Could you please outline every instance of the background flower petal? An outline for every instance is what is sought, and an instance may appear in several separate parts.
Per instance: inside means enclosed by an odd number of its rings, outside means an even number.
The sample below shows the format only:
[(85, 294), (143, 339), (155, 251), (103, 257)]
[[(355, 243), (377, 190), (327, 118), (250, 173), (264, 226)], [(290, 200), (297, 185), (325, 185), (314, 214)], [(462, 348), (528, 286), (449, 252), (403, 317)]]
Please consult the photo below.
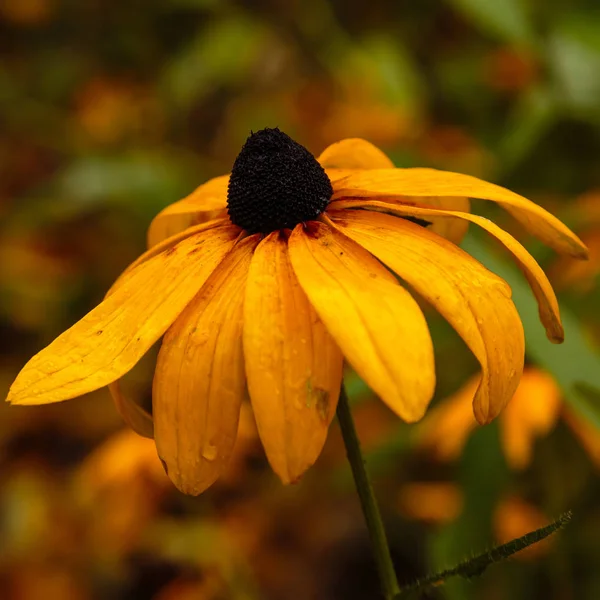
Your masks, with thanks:
[(310, 222), (305, 230), (302, 224), (295, 228), (289, 240), (290, 258), (296, 275), (310, 301), (350, 363), (374, 391), (405, 421), (415, 421), (422, 417), (433, 394), (435, 383), (435, 373), (432, 343), (424, 316), (413, 298), (380, 263), (365, 250), (336, 230), (322, 223)]
[(410, 285), (444, 316), (464, 340), (480, 362), (482, 370), (482, 378), (473, 401), (475, 416), (480, 423), (488, 423), (506, 406), (517, 388), (523, 368), (524, 354), (524, 335), (520, 318), (512, 300), (509, 286), (477, 261), (452, 243), (420, 226), (389, 215), (366, 211), (345, 211), (332, 214), (335, 224), (348, 236), (372, 253)]
[(301, 288), (290, 264), (286, 237), (275, 231), (260, 243), (252, 259), (246, 290), (243, 339), (248, 388), (260, 436), (272, 468), (285, 483), (295, 482), (318, 458), (326, 439), (329, 425), (335, 414), (342, 376), (343, 356)]
[(147, 244), (149, 249), (163, 240), (176, 234), (194, 225), (200, 224), (225, 214), (227, 203), (227, 190), (229, 179), (229, 175), (214, 178), (201, 185), (188, 196), (166, 207), (152, 220), (147, 235)]
[(373, 144), (360, 138), (348, 138), (332, 144), (325, 149), (317, 159), (324, 168), (363, 169), (394, 168), (396, 166), (387, 155)]
[(56, 402), (75, 397), (107, 385), (128, 372), (145, 353), (163, 334), (194, 296), (231, 247), (237, 235), (236, 229), (221, 229), (217, 232), (212, 230), (187, 238), (169, 250), (147, 261), (128, 276), (121, 286), (98, 306), (31, 359), (24, 367), (11, 387), (7, 400), (13, 403), (30, 405)]
[(557, 422), (561, 405), (561, 391), (555, 380), (547, 373), (534, 367), (530, 367), (525, 370), (519, 386), (513, 398), (507, 407), (500, 420), (500, 438), (507, 461), (510, 467), (516, 469), (524, 469), (529, 465), (533, 456), (535, 439), (547, 435)]
[(236, 439), (240, 409), (245, 391), (245, 380), (242, 344), (243, 302), (246, 279), (252, 253), (258, 241), (258, 236), (252, 236), (239, 242), (214, 272), (194, 299), (166, 333), (158, 357), (153, 386), (153, 416), (157, 449), (170, 478), (181, 492), (194, 495), (201, 493), (215, 481), (229, 461)]
[(335, 183), (333, 199), (342, 198), (377, 198), (383, 200), (385, 196), (421, 197), (434, 196), (461, 196), (495, 201), (509, 212), (533, 235), (560, 253), (565, 253), (578, 258), (586, 258), (588, 253), (584, 243), (558, 219), (541, 207), (517, 194), (499, 186), (468, 175), (423, 168), (383, 169), (356, 172), (347, 175)]

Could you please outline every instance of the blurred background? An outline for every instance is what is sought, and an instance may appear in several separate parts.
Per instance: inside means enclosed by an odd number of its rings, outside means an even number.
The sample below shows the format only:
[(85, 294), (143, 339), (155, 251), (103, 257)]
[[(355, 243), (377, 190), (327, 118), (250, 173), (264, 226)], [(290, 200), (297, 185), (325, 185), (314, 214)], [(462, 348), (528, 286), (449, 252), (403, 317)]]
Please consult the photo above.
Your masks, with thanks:
[[(429, 166), (472, 174), (505, 185), (550, 209), (575, 230), (590, 247), (591, 260), (584, 264), (554, 256), (488, 203), (473, 201), (473, 211), (489, 216), (521, 239), (548, 271), (559, 295), (567, 340), (555, 348), (545, 338), (530, 291), (516, 266), (484, 235), (472, 228), (462, 246), (509, 281), (526, 328), (528, 368), (511, 406), (491, 426), (475, 427), (467, 396), (478, 366), (461, 341), (433, 310), (427, 312), (435, 342), (439, 383), (433, 408), (422, 423), (409, 428), (388, 412), (355, 375), (347, 373), (354, 413), (383, 510), (401, 583), (406, 583), (545, 524), (569, 508), (575, 512), (572, 525), (551, 540), (489, 569), (480, 580), (451, 582), (423, 597), (438, 599), (529, 599), (592, 600), (600, 597), (600, 357), (600, 8), (595, 0), (425, 0), (421, 2), (382, 0), (163, 0), (0, 0), (0, 397), (28, 359), (101, 300), (113, 280), (144, 248), (145, 231), (153, 215), (210, 177), (226, 173), (251, 129), (278, 126), (315, 153), (343, 137), (364, 137), (387, 151), (399, 166)], [(4, 600), (268, 600), (377, 598), (379, 591), (366, 533), (335, 422), (322, 457), (297, 486), (283, 487), (267, 466), (249, 410), (243, 412), (235, 458), (227, 475), (196, 500), (177, 493), (164, 475), (152, 442), (125, 430), (105, 389), (80, 399), (35, 409), (0, 405), (0, 597)], [(152, 370), (151, 356), (128, 377), (129, 392), (148, 403)]]

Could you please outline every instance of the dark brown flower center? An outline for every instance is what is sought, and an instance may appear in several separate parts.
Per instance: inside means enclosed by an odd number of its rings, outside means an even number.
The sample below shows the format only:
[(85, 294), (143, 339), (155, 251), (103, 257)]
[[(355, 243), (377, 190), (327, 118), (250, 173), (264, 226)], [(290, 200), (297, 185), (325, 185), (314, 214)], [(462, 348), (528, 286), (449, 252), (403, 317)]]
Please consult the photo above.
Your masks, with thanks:
[(310, 152), (277, 128), (271, 129), (267, 128), (250, 134), (234, 163), (229, 183), (227, 201), (229, 217), (232, 222), (250, 233), (268, 233), (279, 229), (292, 228), (299, 223), (316, 218), (324, 211), (333, 192), (330, 180), (322, 167)]

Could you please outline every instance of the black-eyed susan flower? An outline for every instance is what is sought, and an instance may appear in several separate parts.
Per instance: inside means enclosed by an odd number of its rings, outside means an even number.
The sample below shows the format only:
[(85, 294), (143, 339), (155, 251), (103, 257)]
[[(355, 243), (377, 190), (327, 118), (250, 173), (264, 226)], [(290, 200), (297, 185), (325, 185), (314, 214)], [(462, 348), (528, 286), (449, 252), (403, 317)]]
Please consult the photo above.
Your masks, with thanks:
[[(541, 319), (552, 342), (564, 339), (556, 297), (542, 269), (514, 238), (486, 219), (469, 214), (468, 197), (497, 201), (538, 238), (559, 251), (581, 258), (587, 254), (583, 243), (555, 217), (518, 194), (469, 176), (429, 169), (397, 169), (381, 151), (361, 139), (344, 140), (327, 148), (318, 159), (278, 129), (265, 129), (249, 136), (234, 164), (231, 175), (215, 178), (160, 213), (149, 228), (149, 250), (124, 271), (102, 303), (28, 362), (12, 386), (8, 401), (31, 405), (61, 401), (109, 385), (121, 413), (136, 431), (154, 437), (159, 454), (175, 486), (186, 493), (199, 494), (216, 480), (233, 451), (241, 403), (248, 391), (262, 442), (272, 467), (284, 482), (296, 481), (318, 457), (336, 408), (344, 357), (383, 400), (406, 422), (421, 419), (436, 387), (433, 348), (425, 318), (404, 283), (430, 302), (456, 329), (481, 363), (482, 376), (472, 404), (478, 421), (485, 424), (495, 417), (514, 394), (523, 370), (524, 348), (523, 329), (507, 284), (457, 246), (468, 222), (476, 223), (493, 235), (512, 253), (530, 283), (539, 304)], [(118, 382), (164, 334), (154, 377), (152, 416), (120, 393)], [(427, 228), (406, 218), (431, 223)]]

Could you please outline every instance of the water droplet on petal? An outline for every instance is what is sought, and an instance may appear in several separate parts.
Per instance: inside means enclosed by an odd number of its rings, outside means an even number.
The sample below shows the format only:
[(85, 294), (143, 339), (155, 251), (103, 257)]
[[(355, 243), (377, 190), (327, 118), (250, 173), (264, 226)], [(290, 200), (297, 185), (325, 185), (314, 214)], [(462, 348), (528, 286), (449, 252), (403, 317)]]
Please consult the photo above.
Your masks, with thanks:
[(206, 444), (202, 450), (202, 454), (203, 458), (209, 461), (213, 461), (217, 458), (218, 452), (217, 446), (210, 444)]

